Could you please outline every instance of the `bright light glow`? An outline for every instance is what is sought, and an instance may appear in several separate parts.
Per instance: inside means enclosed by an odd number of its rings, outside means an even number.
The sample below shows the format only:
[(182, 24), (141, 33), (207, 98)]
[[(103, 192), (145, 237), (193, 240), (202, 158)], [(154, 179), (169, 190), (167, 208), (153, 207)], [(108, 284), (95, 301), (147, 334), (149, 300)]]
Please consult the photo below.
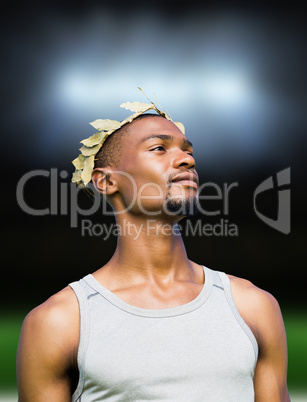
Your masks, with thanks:
[(84, 99), (85, 96), (89, 93), (89, 89), (91, 89), (91, 95), (95, 95), (92, 92), (93, 88), (88, 88), (91, 86), (89, 80), (83, 75), (79, 74), (75, 74), (72, 72), (64, 78), (60, 84), (61, 86), (61, 92), (64, 97), (73, 101)]
[(74, 71), (71, 69), (70, 71), (64, 72), (57, 77), (57, 82), (54, 88), (55, 96), (74, 107), (79, 108), (83, 108), (90, 104), (90, 105), (100, 99), (101, 93), (106, 90), (107, 80), (104, 80), (103, 77), (95, 77), (86, 71)]
[(202, 84), (202, 96), (205, 102), (210, 105), (215, 106), (218, 108), (232, 108), (242, 107), (253, 100), (253, 90), (249, 81), (246, 76), (241, 73), (229, 71), (218, 72), (205, 72)]
[[(106, 70), (102, 73), (90, 74), (88, 65), (84, 65), (81, 69), (75, 69), (70, 66), (58, 71), (54, 78), (52, 89), (53, 96), (57, 103), (60, 101), (67, 107), (69, 107), (78, 113), (84, 114), (84, 112), (103, 106), (105, 112), (110, 108), (118, 114), (122, 110), (117, 108), (120, 102), (135, 101), (147, 102), (143, 95), (137, 89), (138, 85), (143, 89), (150, 99), (154, 99), (153, 91), (155, 92), (163, 107), (163, 100), (167, 99), (167, 104), (172, 104), (175, 112), (179, 114), (184, 108), (184, 103), (181, 99), (186, 99), (187, 94), (191, 92), (191, 87), (195, 87), (197, 83), (193, 81), (192, 85), (181, 75), (171, 74), (167, 76), (160, 76), (158, 80), (153, 78), (154, 72), (143, 74), (136, 71), (130, 71), (126, 73), (114, 70)], [(178, 87), (178, 82), (182, 83)], [(126, 112), (122, 112), (124, 117)]]
[[(146, 69), (128, 69), (124, 72), (115, 68), (98, 71), (91, 71), (91, 67), (86, 62), (80, 63), (76, 66), (69, 64), (58, 69), (52, 80), (52, 97), (57, 108), (64, 111), (67, 118), (72, 115), (75, 125), (75, 129), (70, 131), (71, 137), (75, 138), (80, 127), (91, 119), (108, 117), (121, 120), (127, 117), (127, 111), (118, 107), (120, 103), (130, 101), (146, 101), (143, 96), (135, 87), (140, 86), (150, 98), (154, 100), (153, 91), (157, 94), (158, 99), (174, 120), (182, 121), (188, 129), (191, 140), (199, 145), (196, 151), (206, 161), (212, 163), (231, 149), (232, 154), (241, 155), (247, 158), (264, 152), (264, 144), (268, 144), (267, 127), (269, 127), (269, 119), (265, 117), (271, 114), (271, 101), (260, 92), (252, 72), (247, 69), (244, 63), (233, 65), (216, 63), (208, 65), (198, 65), (193, 74), (187, 74), (185, 70), (174, 72), (166, 69), (164, 74), (155, 72), (149, 65)], [(63, 141), (60, 131), (53, 128), (51, 140), (55, 143), (55, 132), (59, 132), (59, 141)], [(82, 139), (86, 134), (79, 134)]]

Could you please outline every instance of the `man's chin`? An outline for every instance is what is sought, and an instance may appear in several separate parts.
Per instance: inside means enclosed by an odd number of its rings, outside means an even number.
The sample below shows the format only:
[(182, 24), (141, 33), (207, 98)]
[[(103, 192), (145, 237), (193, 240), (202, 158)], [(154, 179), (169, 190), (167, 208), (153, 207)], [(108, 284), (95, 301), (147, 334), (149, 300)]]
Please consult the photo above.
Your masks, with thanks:
[(198, 199), (195, 197), (185, 198), (181, 198), (174, 196), (172, 197), (168, 197), (165, 201), (164, 207), (165, 213), (170, 215), (183, 217), (194, 216), (199, 212)]

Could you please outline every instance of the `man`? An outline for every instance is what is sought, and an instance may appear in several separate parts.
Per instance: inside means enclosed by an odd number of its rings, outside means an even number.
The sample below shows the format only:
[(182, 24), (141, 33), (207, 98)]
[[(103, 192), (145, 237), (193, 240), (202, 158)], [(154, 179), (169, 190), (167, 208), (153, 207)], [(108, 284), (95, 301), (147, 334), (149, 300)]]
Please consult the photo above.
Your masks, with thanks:
[(286, 383), (287, 369), (287, 351), (285, 330), (279, 306), (275, 298), (246, 280), (211, 270), (188, 259), (177, 224), (183, 217), (197, 213), (198, 182), (192, 146), (178, 126), (162, 115), (142, 115), (123, 125), (108, 138), (96, 156), (96, 164), (91, 176), (96, 189), (112, 206), (120, 231), (116, 249), (110, 261), (97, 271), (63, 289), (28, 314), (24, 322), (18, 348), (17, 371), (20, 402), (109, 401), (198, 401), (269, 402), (290, 401)]

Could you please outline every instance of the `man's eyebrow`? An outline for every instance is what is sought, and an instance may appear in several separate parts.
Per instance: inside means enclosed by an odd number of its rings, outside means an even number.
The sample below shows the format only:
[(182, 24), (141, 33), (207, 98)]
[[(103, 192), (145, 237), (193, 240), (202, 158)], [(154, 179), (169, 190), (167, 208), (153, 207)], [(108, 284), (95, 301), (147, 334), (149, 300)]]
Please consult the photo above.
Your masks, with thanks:
[[(149, 140), (157, 138), (161, 139), (165, 141), (173, 141), (174, 139), (175, 138), (171, 135), (163, 134), (155, 134), (157, 135), (152, 135), (143, 139), (139, 141), (138, 145), (139, 145)], [(187, 139), (183, 139), (183, 145), (187, 145), (193, 147), (193, 146), (192, 142)]]

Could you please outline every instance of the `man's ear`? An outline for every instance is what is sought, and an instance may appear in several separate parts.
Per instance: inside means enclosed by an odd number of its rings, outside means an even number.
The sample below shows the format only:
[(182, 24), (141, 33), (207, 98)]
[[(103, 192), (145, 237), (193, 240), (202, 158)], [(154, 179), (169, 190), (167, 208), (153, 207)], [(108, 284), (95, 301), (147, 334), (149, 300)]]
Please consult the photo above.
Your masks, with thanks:
[(116, 179), (112, 169), (108, 168), (95, 168), (92, 173), (92, 181), (95, 187), (98, 192), (104, 195), (113, 195), (116, 191), (117, 193), (118, 189)]

